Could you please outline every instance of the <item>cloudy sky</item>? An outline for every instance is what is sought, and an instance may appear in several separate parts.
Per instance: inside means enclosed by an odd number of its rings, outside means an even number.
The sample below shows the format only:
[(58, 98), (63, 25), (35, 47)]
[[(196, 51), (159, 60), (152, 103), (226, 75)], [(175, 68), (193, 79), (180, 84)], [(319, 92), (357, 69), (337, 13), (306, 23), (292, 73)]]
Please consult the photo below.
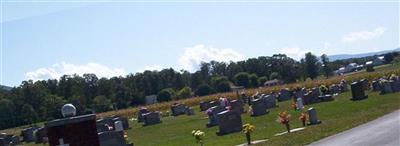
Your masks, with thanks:
[(273, 1), (227, 1), (223, 2), (185, 1), (157, 1), (137, 2), (125, 1), (104, 2), (87, 0), (83, 2), (65, 0), (61, 1), (42, 0), (38, 1), (20, 1), (2, 0), (1, 5), (2, 17), (1, 21), (2, 31), (1, 71), (0, 84), (12, 86), (19, 85), (22, 80), (31, 79), (35, 80), (53, 78), (58, 78), (64, 74), (72, 74), (95, 73), (101, 77), (109, 77), (150, 70), (158, 70), (169, 67), (179, 70), (184, 69), (191, 71), (197, 70), (199, 62), (212, 60), (223, 61), (236, 61), (259, 56), (269, 56), (276, 53), (284, 53), (296, 59), (302, 58), (305, 53), (310, 51), (318, 55), (325, 53), (329, 55), (347, 53), (351, 54), (399, 48), (399, 3), (395, 1), (312, 2), (308, 1), (285, 1), (281, 2)]

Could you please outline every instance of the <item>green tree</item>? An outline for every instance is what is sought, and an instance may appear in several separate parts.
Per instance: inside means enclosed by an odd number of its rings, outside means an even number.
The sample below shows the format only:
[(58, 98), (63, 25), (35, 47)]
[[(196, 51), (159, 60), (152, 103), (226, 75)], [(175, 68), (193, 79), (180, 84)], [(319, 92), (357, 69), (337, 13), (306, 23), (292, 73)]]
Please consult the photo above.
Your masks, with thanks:
[(323, 54), (321, 57), (322, 64), (324, 73), (327, 78), (332, 74), (332, 71), (329, 65), (330, 65), (329, 63), (329, 59), (326, 54)]
[(182, 89), (178, 91), (177, 96), (178, 99), (183, 99), (190, 98), (192, 95), (192, 91), (190, 87), (186, 87), (182, 88)]
[(318, 62), (318, 58), (310, 52), (309, 52), (305, 54), (305, 60), (306, 72), (307, 76), (311, 78), (311, 79), (315, 79), (318, 75), (318, 69), (319, 71)]
[(281, 77), (278, 72), (274, 72), (270, 74), (270, 78), (271, 80), (276, 79), (281, 79)]
[(236, 84), (239, 86), (243, 86), (247, 88), (248, 87), (250, 87), (249, 74), (245, 72), (241, 72), (237, 74), (236, 73), (235, 78)]
[(170, 101), (175, 98), (175, 91), (171, 88), (166, 88), (162, 90), (158, 93), (157, 98), (157, 99), (159, 102)]
[(268, 81), (268, 78), (264, 76), (258, 78), (258, 82), (260, 83), (260, 86), (263, 86), (266, 81)]
[(15, 126), (15, 119), (14, 115), (16, 111), (14, 103), (10, 100), (6, 99), (0, 99), (0, 129), (3, 129)]
[(228, 81), (221, 81), (223, 82), (219, 82), (216, 86), (216, 88), (215, 88), (217, 92), (227, 92), (231, 91), (230, 84), (230, 82)]
[(111, 109), (112, 109), (112, 105), (110, 100), (107, 97), (103, 96), (96, 96), (93, 100), (93, 106), (96, 112), (102, 112), (107, 111)]
[(25, 124), (32, 124), (36, 122), (37, 122), (38, 118), (38, 115), (34, 109), (30, 104), (24, 104), (21, 109), (21, 117), (23, 120)]
[(195, 92), (195, 94), (199, 96), (203, 96), (211, 94), (216, 93), (216, 92), (212, 87), (207, 84), (201, 84), (197, 89)]
[(251, 74), (249, 77), (251, 87), (258, 87), (260, 84), (260, 82), (259, 82), (257, 74)]

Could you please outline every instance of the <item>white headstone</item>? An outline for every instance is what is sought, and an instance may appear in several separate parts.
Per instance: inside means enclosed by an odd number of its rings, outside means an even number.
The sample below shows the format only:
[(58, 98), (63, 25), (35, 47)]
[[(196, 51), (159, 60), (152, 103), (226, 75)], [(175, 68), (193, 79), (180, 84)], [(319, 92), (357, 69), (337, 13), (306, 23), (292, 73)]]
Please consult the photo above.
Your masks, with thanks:
[(121, 121), (116, 121), (114, 122), (115, 130), (116, 131), (123, 131), (124, 130), (123, 125)]
[(304, 108), (303, 102), (302, 98), (297, 98), (297, 110), (303, 110)]

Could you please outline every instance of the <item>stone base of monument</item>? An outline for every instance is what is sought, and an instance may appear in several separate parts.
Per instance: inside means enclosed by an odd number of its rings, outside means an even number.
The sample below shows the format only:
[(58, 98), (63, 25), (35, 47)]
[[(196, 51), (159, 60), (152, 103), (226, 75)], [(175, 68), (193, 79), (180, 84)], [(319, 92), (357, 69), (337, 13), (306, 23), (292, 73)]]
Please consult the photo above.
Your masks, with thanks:
[[(306, 128), (304, 127), (302, 127), (300, 128), (291, 129), (290, 131), (291, 133), (303, 130)], [(284, 132), (275, 134), (274, 136), (278, 136), (283, 135), (289, 133), (286, 131)]]
[(366, 95), (362, 98), (352, 98), (349, 100), (356, 101), (363, 100), (368, 98), (368, 95)]
[(269, 113), (271, 111), (267, 110), (265, 111), (267, 112), (263, 113), (252, 114), (249, 116), (254, 117), (265, 115)]
[(217, 124), (213, 124), (207, 123), (206, 126), (208, 128), (219, 125)]
[[(262, 143), (268, 141), (268, 139), (261, 139), (263, 140), (259, 140), (251, 141), (251, 144), (250, 145), (254, 145), (257, 144)], [(249, 145), (250, 144), (244, 143), (243, 144), (235, 145), (238, 146), (249, 146)]]
[(314, 125), (321, 124), (323, 122), (319, 120), (316, 122), (312, 122), (314, 123), (308, 122), (307, 125)]
[(333, 101), (334, 99), (332, 95), (326, 94), (328, 95), (324, 95), (317, 97), (319, 98), (321, 102)]

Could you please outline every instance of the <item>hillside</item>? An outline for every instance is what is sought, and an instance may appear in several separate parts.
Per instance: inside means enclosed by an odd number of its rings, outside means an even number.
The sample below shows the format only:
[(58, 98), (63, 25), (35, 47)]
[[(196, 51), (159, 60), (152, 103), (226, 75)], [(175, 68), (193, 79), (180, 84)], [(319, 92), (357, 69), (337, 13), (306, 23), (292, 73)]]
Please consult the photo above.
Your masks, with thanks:
[(391, 50), (387, 50), (383, 51), (373, 52), (357, 54), (342, 54), (332, 55), (328, 55), (328, 58), (332, 61), (345, 59), (354, 58), (360, 58), (370, 56), (379, 55), (391, 52), (400, 52), (400, 48), (396, 48), (398, 49)]

